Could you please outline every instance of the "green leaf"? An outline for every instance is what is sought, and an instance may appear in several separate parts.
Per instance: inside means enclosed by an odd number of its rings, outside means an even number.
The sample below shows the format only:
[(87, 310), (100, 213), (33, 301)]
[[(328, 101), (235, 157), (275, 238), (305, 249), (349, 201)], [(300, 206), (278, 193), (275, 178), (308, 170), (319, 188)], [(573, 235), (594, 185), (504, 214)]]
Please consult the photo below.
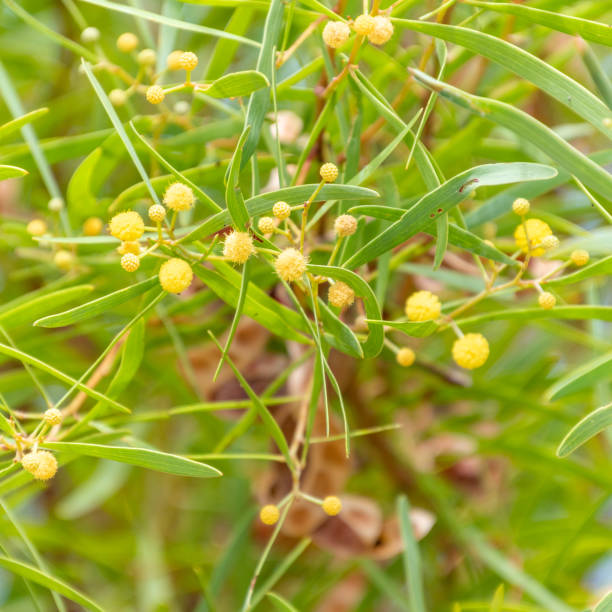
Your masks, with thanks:
[(13, 132), (18, 130), (23, 126), (32, 122), (49, 112), (49, 108), (44, 107), (31, 111), (4, 124), (0, 126), (0, 139), (5, 138)]
[(68, 205), (72, 211), (92, 210), (95, 201), (91, 189), (92, 180), (97, 170), (98, 164), (103, 154), (102, 147), (97, 147), (81, 162), (70, 178), (66, 192)]
[(48, 449), (69, 454), (80, 455), (112, 460), (117, 462), (124, 463), (151, 470), (175, 475), (200, 478), (205, 478), (222, 476), (221, 472), (214, 467), (180, 456), (146, 448), (138, 448), (123, 446), (114, 446), (77, 442), (44, 442), (43, 446)]
[(248, 95), (263, 88), (271, 86), (268, 78), (262, 73), (255, 70), (246, 70), (248, 71), (237, 72), (222, 76), (199, 90), (206, 95), (215, 98), (234, 98)]
[(415, 322), (405, 321), (367, 320), (368, 323), (375, 323), (396, 329), (412, 337), (426, 337), (436, 332), (438, 328), (438, 324), (434, 321)]
[(41, 327), (52, 328), (64, 326), (87, 320), (100, 314), (105, 313), (114, 307), (142, 294), (158, 284), (157, 276), (116, 291), (66, 311), (45, 317), (35, 321), (34, 325)]
[(563, 439), (557, 450), (558, 457), (566, 457), (587, 441), (608, 427), (612, 425), (612, 404), (608, 404), (597, 409), (586, 416), (573, 427)]
[(346, 325), (324, 301), (318, 298), (320, 317), (326, 331), (325, 338), (328, 343), (335, 348), (355, 358), (362, 359), (364, 358), (363, 350), (359, 341), (348, 325)]
[(541, 284), (547, 287), (555, 287), (567, 285), (572, 285), (580, 281), (599, 275), (606, 275), (612, 272), (612, 255), (611, 255), (584, 267), (580, 268), (571, 274), (543, 281)]
[(93, 612), (103, 612), (105, 610), (85, 595), (68, 584), (33, 566), (4, 556), (0, 556), (0, 567), (27, 580), (34, 582), (63, 596)]
[(6, 180), (11, 178), (15, 178), (24, 176), (29, 173), (25, 170), (16, 166), (4, 165), (0, 165), (0, 181)]
[(548, 165), (517, 162), (515, 163), (482, 165), (467, 170), (447, 181), (424, 196), (403, 214), (401, 218), (365, 245), (342, 265), (347, 268), (354, 268), (370, 261), (399, 245), (426, 228), (439, 216), (450, 210), (468, 196), (471, 188), (486, 186), (545, 179), (556, 175), (556, 170)]
[(609, 593), (603, 597), (597, 604), (593, 610), (593, 612), (612, 612), (612, 593)]
[(299, 612), (297, 608), (295, 607), (289, 602), (284, 598), (276, 593), (269, 591), (266, 595), (274, 605), (275, 608), (280, 612)]
[(403, 558), (404, 570), (406, 581), (406, 588), (408, 592), (409, 606), (410, 612), (426, 612), (425, 597), (424, 598), (422, 575), (421, 560), (417, 542), (412, 526), (410, 515), (410, 506), (407, 497), (403, 495), (397, 499), (397, 509), (403, 546)]
[(249, 221), (249, 213), (245, 204), (240, 186), (239, 179), (243, 149), (251, 128), (247, 125), (241, 135), (227, 170), (225, 190), (226, 205), (234, 225), (241, 231), (245, 229)]
[(480, 324), (484, 322), (502, 320), (516, 320), (529, 322), (538, 319), (573, 319), (577, 320), (594, 319), (605, 321), (612, 321), (612, 307), (604, 306), (578, 305), (570, 306), (561, 305), (549, 310), (538, 308), (506, 309), (494, 311), (458, 320), (457, 323), (460, 327)]
[(566, 374), (558, 380), (546, 391), (545, 396), (548, 400), (555, 400), (587, 388), (594, 388), (597, 383), (612, 378), (612, 352), (600, 356), (582, 365)]

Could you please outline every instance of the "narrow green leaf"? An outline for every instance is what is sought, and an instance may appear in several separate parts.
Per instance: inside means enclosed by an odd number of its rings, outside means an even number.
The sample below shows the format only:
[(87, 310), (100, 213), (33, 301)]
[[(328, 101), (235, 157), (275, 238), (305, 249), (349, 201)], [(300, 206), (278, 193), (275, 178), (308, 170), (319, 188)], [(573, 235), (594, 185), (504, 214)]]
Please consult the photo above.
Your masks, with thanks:
[(541, 285), (546, 285), (546, 287), (553, 287), (562, 286), (570, 284), (572, 285), (580, 281), (600, 275), (606, 275), (612, 273), (612, 254), (587, 266), (581, 268), (570, 274), (544, 281)]
[(235, 98), (248, 95), (263, 88), (271, 86), (268, 78), (262, 73), (255, 70), (246, 70), (248, 71), (237, 72), (225, 75), (217, 79), (201, 90), (206, 95), (215, 98)]
[(31, 111), (12, 120), (0, 125), (0, 139), (6, 138), (9, 135), (15, 131), (19, 130), (21, 127), (34, 121), (49, 112), (49, 108), (43, 107), (38, 109)]
[(433, 267), (436, 271), (441, 266), (447, 247), (449, 240), (449, 226), (448, 213), (446, 213), (436, 218), (436, 246)]
[(269, 591), (266, 595), (273, 604), (276, 609), (280, 612), (299, 612), (297, 608), (295, 607), (289, 602), (284, 598), (276, 593)]
[(15, 166), (5, 165), (0, 165), (0, 181), (24, 176), (29, 173), (25, 170)]
[(593, 610), (593, 612), (612, 612), (612, 593), (609, 593), (603, 597), (597, 604)]
[(359, 341), (348, 325), (346, 325), (324, 301), (318, 298), (321, 321), (323, 322), (324, 330), (330, 333), (325, 333), (325, 338), (327, 342), (335, 348), (355, 358), (362, 359), (364, 358), (363, 350)]
[(225, 195), (227, 208), (234, 224), (239, 230), (244, 230), (249, 222), (249, 214), (240, 188), (239, 177), (241, 167), (241, 161), (244, 147), (249, 135), (251, 127), (247, 125), (243, 131), (238, 142), (227, 171)]
[(421, 560), (417, 542), (412, 526), (410, 515), (410, 506), (407, 497), (403, 495), (397, 499), (397, 509), (400, 525), (400, 529), (403, 545), (403, 556), (404, 570), (406, 581), (406, 587), (408, 592), (409, 608), (410, 612), (426, 612), (425, 597), (424, 598), (422, 575)]
[(563, 376), (558, 380), (546, 391), (545, 396), (548, 400), (555, 400), (585, 389), (586, 388), (594, 388), (597, 383), (608, 380), (612, 377), (612, 352), (600, 356), (582, 365)]
[(489, 321), (504, 320), (516, 320), (529, 322), (538, 319), (573, 319), (578, 320), (593, 319), (605, 321), (612, 321), (612, 307), (608, 306), (601, 306), (579, 305), (570, 306), (560, 305), (551, 310), (546, 310), (539, 308), (505, 309), (495, 311), (458, 320), (457, 324), (461, 326), (469, 326)]
[(103, 153), (102, 148), (98, 147), (81, 162), (70, 178), (66, 192), (68, 205), (74, 212), (91, 209), (95, 201), (91, 192), (91, 184), (99, 162)]
[(612, 425), (612, 404), (608, 404), (597, 409), (586, 416), (573, 427), (564, 438), (557, 449), (557, 455), (560, 457), (566, 457), (587, 441), (608, 427)]
[(434, 321), (415, 322), (405, 321), (397, 321), (371, 320), (367, 319), (367, 323), (375, 323), (396, 329), (412, 337), (426, 337), (436, 332), (438, 328), (438, 324)]

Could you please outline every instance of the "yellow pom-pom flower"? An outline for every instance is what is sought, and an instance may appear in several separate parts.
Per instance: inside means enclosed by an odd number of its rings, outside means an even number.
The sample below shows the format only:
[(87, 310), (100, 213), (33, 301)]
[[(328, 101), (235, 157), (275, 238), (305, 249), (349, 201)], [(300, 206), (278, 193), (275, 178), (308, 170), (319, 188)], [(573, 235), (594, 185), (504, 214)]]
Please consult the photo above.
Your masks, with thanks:
[(120, 263), (122, 268), (126, 271), (131, 273), (135, 271), (139, 268), (140, 264), (140, 258), (136, 255), (132, 253), (125, 253), (121, 258)]
[(247, 232), (232, 231), (226, 238), (224, 243), (223, 254), (226, 257), (231, 261), (235, 263), (245, 263), (248, 259), (255, 251), (255, 249), (251, 235)]
[(334, 223), (334, 229), (336, 233), (339, 237), (343, 237), (352, 235), (356, 232), (357, 228), (357, 221), (355, 217), (348, 214), (338, 216)]
[(474, 369), (482, 366), (486, 361), (489, 355), (489, 344), (485, 337), (479, 333), (469, 333), (458, 339), (454, 342), (452, 349), (453, 358), (458, 365), (466, 369)]
[(117, 252), (122, 255), (128, 253), (132, 253), (136, 255), (140, 254), (140, 247), (139, 242), (127, 241), (121, 243), (121, 245), (117, 248)]
[(44, 235), (47, 231), (47, 225), (45, 221), (41, 219), (33, 219), (28, 223), (26, 227), (26, 231), (32, 236), (36, 236), (36, 237)]
[(583, 249), (578, 249), (571, 252), (570, 259), (573, 264), (577, 266), (582, 266), (586, 265), (589, 261), (590, 257), (589, 253)]
[(148, 102), (155, 105), (160, 103), (164, 100), (165, 96), (164, 90), (161, 86), (157, 85), (152, 85), (147, 89), (146, 94), (146, 98)]
[(306, 259), (301, 252), (294, 248), (287, 248), (279, 254), (274, 263), (275, 268), (280, 278), (286, 281), (297, 281), (302, 277), (306, 270)]
[(139, 239), (144, 233), (144, 222), (141, 216), (136, 211), (128, 211), (119, 213), (112, 218), (109, 224), (109, 231), (112, 236), (122, 241), (134, 241)]
[(50, 408), (44, 412), (43, 418), (46, 423), (50, 425), (57, 425), (61, 423), (63, 419), (63, 416), (61, 410), (54, 408)]
[(57, 472), (58, 466), (57, 461), (53, 454), (44, 450), (39, 450), (28, 453), (23, 457), (21, 462), (24, 469), (33, 475), (36, 479), (45, 481), (51, 479)]
[(529, 213), (530, 207), (530, 203), (527, 199), (523, 198), (518, 198), (514, 200), (512, 205), (512, 209), (514, 213), (520, 216), (524, 216)]
[(552, 293), (548, 292), (544, 292), (539, 295), (538, 300), (540, 307), (546, 310), (552, 309), (556, 304), (556, 298)]
[(90, 217), (83, 223), (83, 233), (87, 236), (95, 236), (100, 234), (103, 228), (103, 221), (98, 217)]
[(355, 292), (348, 284), (339, 281), (330, 286), (328, 293), (328, 300), (331, 305), (338, 308), (344, 308), (352, 305), (355, 299)]
[(186, 71), (192, 71), (197, 67), (198, 63), (198, 58), (196, 54), (192, 52), (183, 52), (180, 57), (178, 61), (180, 68)]
[(153, 66), (157, 60), (155, 50), (147, 48), (140, 51), (137, 57), (138, 63), (142, 66)]
[(394, 30), (393, 25), (389, 18), (379, 15), (373, 18), (374, 23), (371, 30), (368, 35), (368, 38), (370, 42), (376, 45), (380, 45), (384, 44), (392, 37)]
[(181, 58), (184, 52), (181, 50), (174, 50), (167, 56), (166, 63), (168, 69), (175, 71), (182, 69), (180, 62), (180, 58)]
[(353, 24), (353, 28), (357, 34), (366, 36), (371, 33), (375, 25), (374, 17), (368, 14), (362, 14), (356, 18)]
[(270, 504), (262, 507), (260, 511), (259, 515), (261, 522), (267, 525), (273, 525), (279, 520), (280, 514), (278, 507), (275, 505)]
[(167, 207), (176, 211), (182, 211), (187, 210), (195, 203), (195, 198), (192, 189), (188, 186), (179, 182), (177, 182), (170, 185), (165, 192), (163, 200)]
[(323, 501), (322, 506), (323, 510), (327, 515), (331, 516), (335, 516), (339, 514), (342, 508), (341, 500), (335, 496), (327, 496)]
[(441, 310), (441, 304), (437, 295), (425, 290), (414, 292), (406, 301), (405, 306), (405, 312), (410, 321), (421, 322), (435, 319), (439, 317)]
[(339, 48), (347, 41), (350, 36), (350, 28), (346, 23), (339, 21), (330, 21), (325, 26), (322, 33), (323, 39), (326, 45), (332, 48)]
[(291, 207), (286, 202), (282, 201), (277, 201), (272, 208), (272, 212), (275, 217), (280, 220), (283, 220), (289, 217), (291, 213)]
[(265, 216), (259, 219), (258, 224), (258, 228), (260, 232), (264, 234), (268, 234), (273, 232), (275, 228), (275, 223), (273, 218)]
[(560, 242), (556, 235), (552, 235), (544, 237), (540, 243), (540, 247), (546, 250), (546, 251), (554, 249), (559, 246)]
[(184, 260), (177, 258), (172, 258), (164, 263), (161, 267), (159, 273), (159, 278), (162, 288), (166, 291), (177, 294), (182, 292), (190, 286), (193, 279), (193, 272), (189, 264)]
[(58, 250), (54, 256), (54, 263), (59, 269), (63, 271), (67, 271), (71, 269), (74, 263), (74, 258), (73, 254), (69, 251), (65, 250)]
[(320, 175), (323, 180), (328, 183), (333, 183), (337, 179), (338, 175), (338, 167), (333, 163), (329, 162), (322, 165), (320, 169)]
[(531, 218), (520, 224), (516, 229), (514, 233), (514, 238), (517, 246), (525, 253), (530, 253), (534, 256), (541, 256), (546, 251), (540, 246), (543, 239), (548, 236), (552, 235), (552, 231), (548, 224), (541, 220), (536, 218)]
[(166, 210), (161, 204), (155, 204), (148, 208), (148, 215), (150, 220), (156, 223), (159, 223), (163, 221), (166, 215)]
[(136, 49), (139, 43), (138, 37), (134, 34), (130, 32), (125, 32), (118, 37), (116, 43), (117, 48), (122, 52), (127, 53), (132, 51)]
[(123, 90), (117, 88), (110, 91), (108, 95), (109, 99), (111, 103), (114, 107), (120, 107), (126, 104), (128, 98), (128, 94)]
[(415, 353), (411, 348), (407, 347), (402, 347), (398, 352), (396, 356), (396, 360), (398, 364), (404, 367), (410, 367), (415, 361), (416, 357)]

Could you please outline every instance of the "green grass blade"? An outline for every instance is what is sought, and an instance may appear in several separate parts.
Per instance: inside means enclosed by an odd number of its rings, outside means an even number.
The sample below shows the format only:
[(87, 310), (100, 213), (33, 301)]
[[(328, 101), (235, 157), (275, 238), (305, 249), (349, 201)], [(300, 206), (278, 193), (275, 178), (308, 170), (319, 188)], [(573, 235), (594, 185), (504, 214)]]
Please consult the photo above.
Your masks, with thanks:
[(0, 126), (0, 139), (5, 138), (12, 133), (20, 129), (25, 125), (31, 123), (49, 112), (49, 108), (43, 107), (29, 112), (6, 123)]
[(0, 165), (0, 181), (2, 181), (13, 178), (17, 178), (22, 177), (29, 173), (25, 170), (16, 166), (4, 165)]
[(406, 585), (408, 593), (409, 607), (410, 612), (426, 612), (425, 598), (423, 590), (421, 560), (417, 542), (412, 527), (410, 515), (410, 506), (406, 497), (402, 495), (397, 499), (397, 509), (400, 525), (400, 529), (403, 545), (403, 554), (404, 571), (406, 579)]
[(245, 229), (249, 221), (249, 213), (245, 204), (240, 186), (239, 179), (243, 152), (251, 127), (247, 125), (241, 135), (229, 165), (225, 180), (225, 195), (227, 208), (234, 224), (236, 228), (242, 231)]
[(266, 594), (268, 598), (279, 612), (299, 612), (297, 608), (295, 607), (289, 602), (284, 598), (278, 594), (271, 591)]
[(586, 388), (593, 388), (600, 382), (608, 380), (612, 377), (612, 352), (600, 356), (584, 364), (564, 375), (558, 380), (546, 391), (545, 396), (547, 399), (553, 401), (585, 389)]
[(557, 455), (560, 457), (566, 457), (583, 444), (602, 431), (612, 425), (612, 404), (608, 404), (597, 409), (586, 416), (573, 427), (564, 438), (557, 449)]
[(551, 310), (545, 310), (541, 308), (531, 308), (509, 309), (499, 310), (458, 320), (457, 325), (464, 326), (480, 325), (484, 322), (502, 320), (512, 320), (528, 322), (538, 319), (568, 319), (583, 320), (594, 319), (604, 321), (612, 321), (612, 307), (608, 306), (601, 306), (581, 305), (571, 306), (560, 305)]

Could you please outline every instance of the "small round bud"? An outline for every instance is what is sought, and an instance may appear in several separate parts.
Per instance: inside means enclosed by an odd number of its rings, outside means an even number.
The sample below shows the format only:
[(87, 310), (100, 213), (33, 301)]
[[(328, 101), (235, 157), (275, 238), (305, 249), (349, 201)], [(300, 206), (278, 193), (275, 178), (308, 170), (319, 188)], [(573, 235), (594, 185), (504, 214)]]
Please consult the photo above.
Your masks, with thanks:
[(338, 175), (338, 167), (333, 163), (329, 162), (322, 165), (320, 169), (320, 175), (323, 180), (328, 183), (333, 183), (337, 179)]
[(166, 215), (166, 210), (161, 204), (155, 204), (148, 208), (148, 216), (150, 220), (156, 223), (159, 223), (163, 221)]
[(163, 289), (171, 293), (180, 293), (189, 287), (193, 279), (193, 273), (190, 265), (184, 260), (177, 258), (173, 258), (163, 263), (159, 272), (159, 277), (160, 283)]
[(39, 450), (28, 453), (24, 455), (21, 461), (23, 468), (34, 476), (37, 480), (50, 480), (57, 472), (58, 466), (57, 461), (53, 454), (44, 450)]
[(232, 231), (226, 238), (224, 243), (223, 254), (226, 257), (231, 261), (235, 263), (245, 263), (248, 259), (255, 251), (251, 235), (247, 232)]
[(339, 514), (342, 508), (341, 500), (335, 496), (328, 496), (323, 500), (322, 507), (323, 511), (330, 516), (335, 516)]
[(261, 522), (267, 525), (273, 525), (279, 520), (280, 514), (278, 507), (275, 505), (269, 504), (271, 505), (266, 505), (261, 508), (259, 515)]
[(353, 28), (357, 34), (366, 36), (371, 33), (375, 26), (375, 18), (368, 14), (362, 14), (356, 18), (353, 24)]
[(558, 238), (554, 235), (550, 235), (543, 238), (540, 244), (541, 248), (545, 249), (546, 251), (554, 249), (558, 247), (560, 243)]
[(86, 27), (81, 33), (81, 38), (82, 42), (86, 43), (90, 43), (98, 41), (100, 37), (100, 32), (97, 28), (93, 27)]
[(330, 286), (328, 293), (328, 301), (333, 306), (341, 309), (352, 305), (355, 299), (355, 292), (348, 284), (339, 281)]
[(191, 109), (190, 103), (184, 100), (180, 100), (175, 103), (173, 107), (174, 112), (179, 115), (184, 115), (188, 114)]
[(355, 217), (349, 214), (345, 214), (339, 216), (334, 223), (334, 228), (336, 233), (339, 237), (343, 237), (352, 235), (356, 232), (357, 228), (357, 221)]
[(396, 356), (396, 360), (398, 364), (404, 367), (410, 367), (415, 361), (416, 357), (415, 353), (411, 348), (407, 347), (402, 347), (398, 352)]
[(273, 232), (275, 228), (275, 223), (273, 218), (265, 216), (259, 219), (258, 224), (258, 228), (260, 232), (264, 234), (268, 234)]
[(516, 244), (524, 253), (529, 253), (534, 256), (540, 256), (544, 254), (545, 250), (540, 246), (543, 239), (548, 236), (552, 235), (552, 231), (547, 223), (537, 218), (530, 218), (519, 225), (514, 232), (514, 236)]
[(36, 237), (44, 235), (47, 231), (48, 227), (45, 221), (41, 219), (33, 219), (27, 224), (26, 229), (27, 233), (31, 235)]
[(272, 212), (275, 217), (280, 220), (283, 220), (289, 217), (291, 213), (291, 208), (286, 202), (282, 201), (277, 201), (272, 208)]
[(165, 205), (169, 208), (176, 211), (182, 211), (187, 210), (193, 206), (195, 199), (192, 189), (183, 183), (177, 182), (170, 185), (166, 190), (163, 200)]
[(538, 300), (540, 307), (546, 310), (552, 309), (556, 304), (556, 298), (552, 293), (548, 292), (544, 292), (539, 295)]
[(130, 272), (135, 272), (139, 268), (140, 264), (140, 259), (137, 255), (130, 253), (125, 253), (121, 258), (120, 262), (121, 266), (125, 271)]
[(196, 54), (191, 52), (183, 52), (178, 61), (180, 68), (186, 71), (192, 71), (197, 67), (198, 63), (198, 58)]
[(489, 355), (489, 346), (485, 337), (479, 333), (469, 333), (455, 341), (452, 348), (452, 352), (453, 358), (458, 365), (466, 369), (474, 369), (483, 365), (486, 361)]
[(577, 266), (582, 266), (586, 265), (589, 261), (590, 257), (589, 253), (583, 249), (578, 249), (571, 252), (570, 259), (573, 264)]
[(529, 212), (530, 208), (530, 203), (527, 199), (523, 198), (518, 198), (514, 200), (512, 205), (512, 209), (514, 213), (521, 216), (525, 216)]
[(114, 89), (109, 92), (108, 96), (111, 103), (114, 107), (119, 107), (124, 106), (128, 98), (127, 94), (124, 90), (118, 89)]
[(138, 37), (134, 34), (130, 32), (125, 32), (118, 37), (116, 43), (118, 49), (122, 52), (127, 53), (132, 51), (136, 49), (139, 43)]
[(440, 316), (441, 306), (438, 296), (428, 291), (422, 290), (414, 293), (406, 300), (405, 307), (405, 312), (410, 321), (419, 322), (433, 320)]
[(147, 90), (145, 95), (148, 102), (155, 105), (160, 103), (164, 100), (165, 96), (164, 90), (161, 86), (157, 85), (151, 85)]
[(87, 236), (94, 236), (98, 235), (102, 232), (104, 224), (102, 220), (98, 217), (91, 217), (86, 219), (83, 225), (83, 233)]
[(54, 425), (58, 425), (63, 421), (63, 416), (61, 410), (55, 408), (51, 408), (46, 410), (43, 416), (44, 421), (48, 424), (53, 426)]
[(369, 41), (376, 45), (381, 45), (387, 42), (392, 37), (394, 30), (393, 25), (389, 18), (379, 15), (374, 18), (374, 24), (368, 36)]
[(64, 205), (64, 202), (62, 198), (58, 197), (54, 197), (49, 200), (48, 205), (48, 209), (52, 212), (58, 212), (63, 209)]
[(144, 222), (141, 216), (136, 211), (128, 211), (119, 213), (112, 218), (109, 224), (109, 231), (112, 236), (122, 241), (134, 241), (139, 239), (144, 233)]
[(55, 253), (54, 259), (54, 263), (59, 269), (63, 271), (67, 271), (71, 269), (74, 263), (74, 257), (72, 253), (68, 251), (64, 250), (60, 250)]
[(279, 254), (274, 263), (275, 268), (280, 278), (286, 281), (297, 281), (302, 277), (306, 270), (306, 259), (301, 252), (293, 248), (287, 248)]
[(156, 61), (156, 54), (154, 50), (149, 48), (139, 51), (137, 58), (137, 62), (142, 66), (153, 66)]
[(181, 69), (180, 60), (183, 54), (183, 50), (173, 50), (167, 57), (166, 64), (168, 69), (176, 71)]
[(137, 255), (140, 253), (140, 246), (138, 242), (132, 241), (126, 241), (121, 243), (121, 245), (117, 248), (117, 252), (122, 255), (126, 253), (131, 253)]
[(349, 39), (351, 31), (348, 25), (341, 21), (330, 21), (325, 26), (322, 33), (323, 39), (326, 45), (332, 48), (339, 48)]

